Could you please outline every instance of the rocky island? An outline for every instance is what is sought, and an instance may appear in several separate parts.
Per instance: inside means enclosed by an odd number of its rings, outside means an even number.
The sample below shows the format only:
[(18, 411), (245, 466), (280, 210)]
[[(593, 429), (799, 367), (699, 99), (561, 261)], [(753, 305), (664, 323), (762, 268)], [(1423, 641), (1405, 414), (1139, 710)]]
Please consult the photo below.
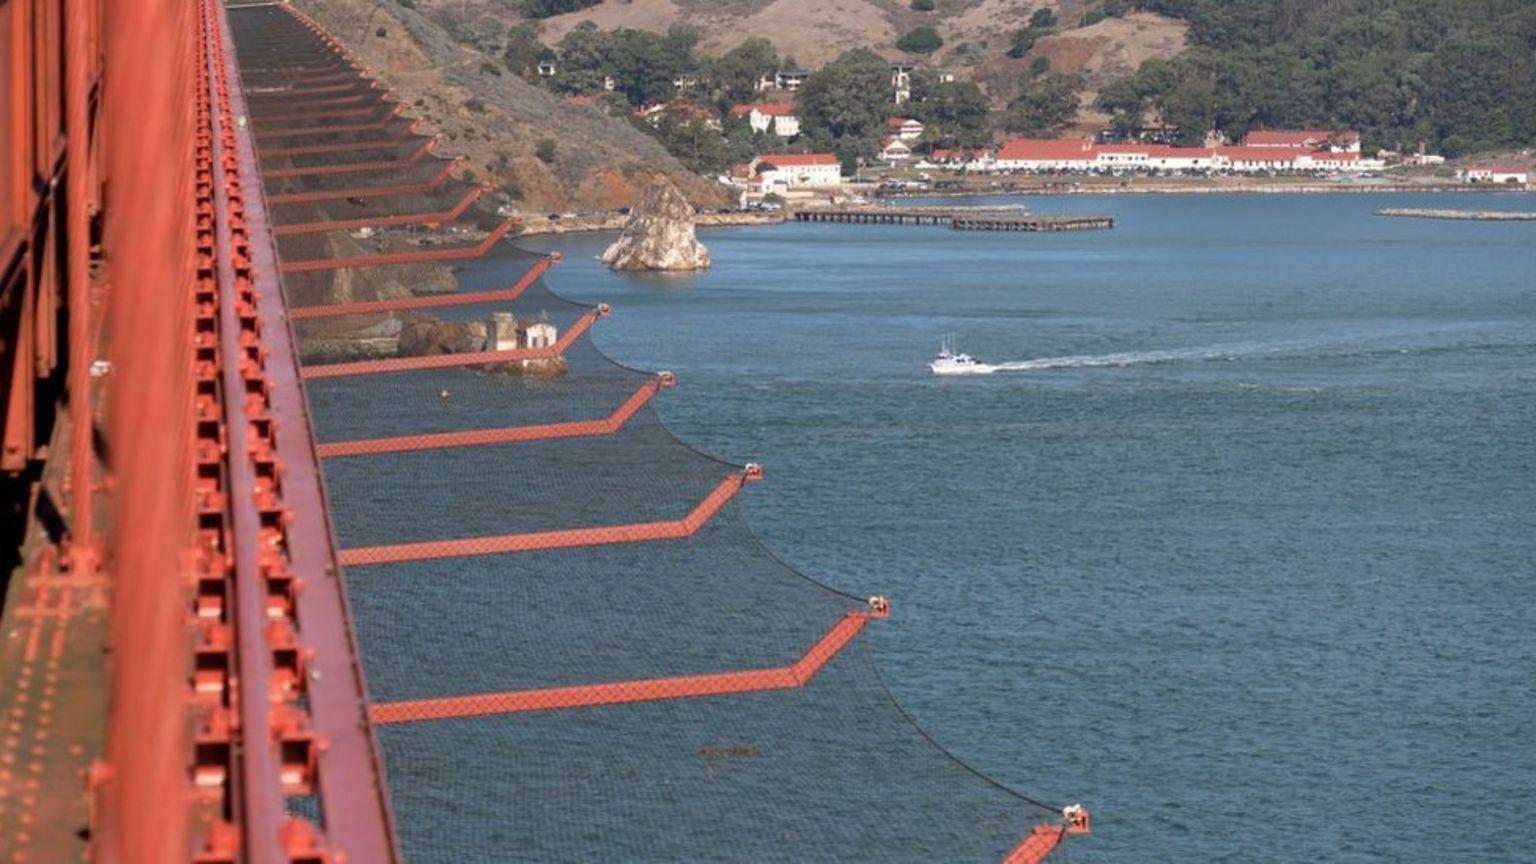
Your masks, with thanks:
[(649, 186), (639, 204), (629, 214), (619, 239), (602, 254), (600, 260), (615, 271), (689, 271), (707, 269), (710, 265), (710, 252), (695, 236), (695, 210), (674, 185), (663, 179)]

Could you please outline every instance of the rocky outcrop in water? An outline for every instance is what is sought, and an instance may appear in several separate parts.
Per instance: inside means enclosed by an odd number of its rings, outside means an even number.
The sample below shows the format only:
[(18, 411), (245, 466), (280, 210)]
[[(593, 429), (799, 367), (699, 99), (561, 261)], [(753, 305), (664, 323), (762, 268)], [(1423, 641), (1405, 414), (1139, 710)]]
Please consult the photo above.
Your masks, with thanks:
[(710, 266), (710, 252), (695, 236), (695, 211), (674, 185), (662, 179), (648, 188), (640, 203), (631, 211), (619, 239), (604, 252), (600, 260), (614, 270), (633, 271), (686, 271), (706, 269)]

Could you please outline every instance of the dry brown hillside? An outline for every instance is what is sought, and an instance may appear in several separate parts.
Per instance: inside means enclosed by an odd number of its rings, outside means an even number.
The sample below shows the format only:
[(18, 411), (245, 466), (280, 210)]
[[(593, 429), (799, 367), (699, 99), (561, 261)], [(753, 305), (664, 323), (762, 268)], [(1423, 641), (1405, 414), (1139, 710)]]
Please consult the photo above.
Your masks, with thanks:
[[(294, 3), (354, 50), (373, 72), (410, 104), (412, 113), (423, 118), (423, 131), (445, 135), (441, 153), (466, 156), (476, 177), (492, 182), (512, 205), (531, 212), (630, 206), (657, 173), (667, 175), (696, 205), (717, 206), (727, 203), (721, 186), (688, 171), (650, 137), (592, 107), (575, 106), (507, 72), (499, 61), (453, 40), (441, 26), (416, 10), (377, 0), (298, 0)], [(534, 155), (539, 140), (554, 139), (557, 148), (551, 165)]]
[[(1130, 71), (1145, 58), (1170, 56), (1183, 48), (1185, 24), (1145, 13), (1104, 21), (1085, 29), (1072, 27), (1091, 4), (1085, 0), (937, 0), (934, 13), (912, 12), (909, 0), (606, 0), (588, 9), (548, 19), (541, 23), (540, 38), (551, 45), (581, 21), (592, 21), (604, 29), (628, 27), (662, 32), (679, 21), (701, 29), (704, 51), (719, 54), (749, 37), (767, 37), (781, 54), (813, 69), (851, 48), (868, 47), (893, 58), (904, 56), (894, 45), (904, 32), (922, 24), (933, 26), (945, 40), (944, 48), (924, 61), (967, 78), (979, 67), (988, 68), (1004, 57), (1012, 33), (1026, 24), (1031, 14), (1042, 6), (1057, 10), (1064, 32), (1056, 38), (1085, 46), (1085, 54), (1071, 65), (1093, 71), (1119, 69)], [(419, 0), (424, 4), (447, 10), (462, 0)], [(475, 0), (481, 4), (500, 0)]]

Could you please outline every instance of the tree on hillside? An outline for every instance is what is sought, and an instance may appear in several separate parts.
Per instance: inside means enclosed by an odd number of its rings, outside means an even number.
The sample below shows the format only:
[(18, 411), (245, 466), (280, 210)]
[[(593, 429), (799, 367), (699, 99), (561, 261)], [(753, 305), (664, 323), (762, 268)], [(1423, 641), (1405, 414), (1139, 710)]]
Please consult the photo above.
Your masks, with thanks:
[(647, 120), (636, 121), (640, 128), (660, 141), (665, 149), (691, 170), (705, 174), (716, 174), (725, 170), (735, 159), (736, 155), (721, 132), (713, 127), (706, 119), (683, 112), (663, 111), (653, 121)]
[(773, 45), (768, 39), (758, 37), (747, 40), (712, 62), (709, 67), (708, 74), (710, 87), (719, 99), (727, 103), (735, 103), (749, 101), (755, 96), (757, 83), (764, 76), (770, 76), (779, 70), (779, 58)]
[(1536, 4), (1517, 0), (1371, 0), (1138, 0), (1137, 7), (1189, 21), (1191, 49), (1168, 61), (1148, 61), (1128, 83), (1106, 87), (1099, 102), (1125, 124), (1138, 111), (1161, 114), (1192, 141), (1206, 123), (1240, 135), (1245, 128), (1339, 126), (1359, 129), (1370, 146), (1415, 147), (1421, 140), (1450, 154), (1536, 143)]
[(1039, 78), (1024, 77), (1020, 94), (1009, 105), (1004, 117), (1004, 127), (1011, 133), (1037, 137), (1051, 137), (1060, 133), (1075, 117), (1078, 106), (1077, 93), (1083, 83), (1076, 75), (1048, 74)]
[(939, 147), (973, 147), (985, 145), (990, 140), (989, 117), (989, 101), (974, 82), (937, 82), (923, 101), (914, 103), (916, 117), (924, 123), (930, 140)]
[(601, 0), (521, 0), (518, 7), (525, 17), (534, 18), (545, 18), (586, 8), (601, 2)]
[(943, 41), (934, 28), (930, 26), (920, 26), (906, 33), (897, 40), (896, 47), (905, 52), (917, 54), (930, 54), (942, 47)]
[(863, 155), (872, 155), (884, 132), (892, 101), (889, 65), (886, 60), (868, 49), (854, 49), (810, 75), (798, 92), (799, 112), (803, 123), (813, 133), (819, 131), (841, 147), (851, 148)]
[(540, 61), (553, 56), (553, 52), (539, 41), (533, 28), (525, 24), (514, 24), (508, 30), (506, 39), (507, 43), (503, 56), (504, 63), (511, 72), (530, 80), (537, 79), (537, 68)]
[(576, 93), (593, 92), (602, 89), (604, 77), (608, 72), (608, 37), (593, 22), (587, 21), (579, 24), (567, 33), (559, 43), (559, 74), (549, 82), (557, 91)]

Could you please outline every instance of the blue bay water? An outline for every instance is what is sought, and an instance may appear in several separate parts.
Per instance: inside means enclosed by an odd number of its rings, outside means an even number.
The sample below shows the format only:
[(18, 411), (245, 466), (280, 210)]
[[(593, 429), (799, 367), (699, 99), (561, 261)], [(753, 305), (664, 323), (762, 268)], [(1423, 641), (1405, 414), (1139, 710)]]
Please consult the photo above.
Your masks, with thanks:
[[(992, 234), (893, 226), (790, 225), (702, 232), (716, 265), (701, 276), (615, 276), (593, 261), (610, 235), (529, 238), (524, 245), (566, 253), (550, 284), (571, 299), (614, 304), (595, 340), (623, 364), (676, 371), (680, 385), (656, 400), (662, 417), (683, 440), (727, 459), (764, 462), (769, 479), (746, 494), (749, 520), (780, 555), (832, 585), (891, 597), (896, 613), (871, 632), (891, 688), (931, 733), (975, 766), (1019, 790), (1092, 809), (1096, 832), (1073, 848), (1076, 861), (1533, 861), (1536, 852), (1536, 225), (1376, 218), (1380, 206), (1536, 209), (1536, 195), (1176, 197), (1016, 198), (1038, 212), (1110, 212), (1120, 221), (1111, 233)], [(984, 362), (1044, 361), (1027, 370), (956, 379), (934, 379), (924, 366), (946, 332)]]

